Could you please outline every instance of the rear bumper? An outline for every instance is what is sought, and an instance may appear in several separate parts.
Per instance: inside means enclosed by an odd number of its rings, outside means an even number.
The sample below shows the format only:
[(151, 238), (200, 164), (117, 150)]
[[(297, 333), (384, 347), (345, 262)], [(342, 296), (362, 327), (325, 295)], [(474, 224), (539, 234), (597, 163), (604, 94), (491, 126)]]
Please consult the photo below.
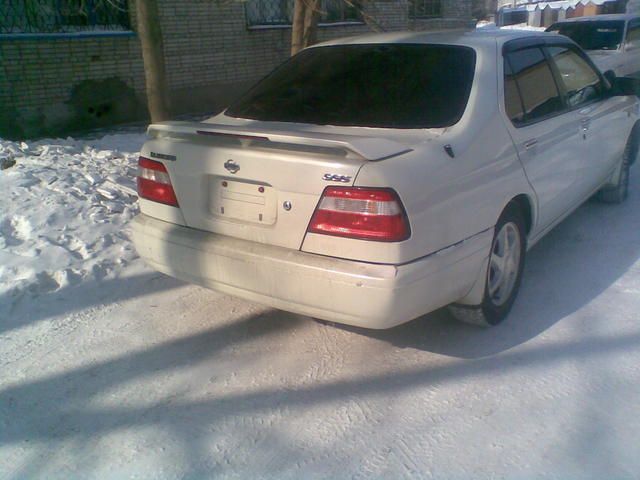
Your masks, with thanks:
[(237, 239), (164, 222), (141, 214), (133, 220), (133, 240), (139, 254), (152, 267), (171, 276), (276, 308), (341, 323), (376, 329), (388, 328), (405, 322), (458, 300), (466, 295), (480, 275), (484, 260), (489, 254), (492, 232), (484, 232), (445, 250), (405, 265), (379, 265), (333, 258)]

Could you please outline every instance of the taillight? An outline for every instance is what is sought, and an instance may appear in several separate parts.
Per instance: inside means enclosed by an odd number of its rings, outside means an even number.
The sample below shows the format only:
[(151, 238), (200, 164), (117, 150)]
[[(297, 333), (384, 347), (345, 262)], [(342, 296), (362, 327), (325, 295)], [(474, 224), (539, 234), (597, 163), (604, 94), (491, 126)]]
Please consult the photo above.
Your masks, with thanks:
[(169, 175), (164, 165), (160, 162), (148, 159), (144, 157), (139, 157), (138, 165), (139, 169), (137, 180), (137, 189), (140, 197), (153, 201), (177, 207), (178, 203), (170, 179)]
[(360, 239), (391, 242), (406, 240), (410, 235), (410, 229), (407, 217), (401, 202), (396, 192), (390, 189), (349, 187), (329, 187), (325, 190), (308, 227), (308, 232)]

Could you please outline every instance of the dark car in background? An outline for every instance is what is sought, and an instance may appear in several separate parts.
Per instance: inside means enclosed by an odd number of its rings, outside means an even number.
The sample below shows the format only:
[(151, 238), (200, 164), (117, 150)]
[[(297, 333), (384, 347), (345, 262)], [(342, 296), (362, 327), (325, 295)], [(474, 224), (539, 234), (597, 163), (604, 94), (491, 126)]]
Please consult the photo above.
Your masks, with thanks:
[(570, 38), (583, 48), (602, 71), (613, 70), (617, 76), (638, 76), (640, 72), (640, 16), (631, 14), (611, 14), (573, 18), (554, 23), (546, 31), (562, 34)]

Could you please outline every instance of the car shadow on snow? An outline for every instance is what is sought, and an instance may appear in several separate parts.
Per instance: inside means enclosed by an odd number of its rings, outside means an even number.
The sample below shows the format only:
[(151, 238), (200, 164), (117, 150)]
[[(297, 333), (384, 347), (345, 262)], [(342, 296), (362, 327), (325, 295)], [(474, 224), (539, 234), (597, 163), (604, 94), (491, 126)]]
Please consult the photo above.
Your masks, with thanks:
[[(268, 341), (270, 336), (284, 336), (304, 320), (295, 315), (275, 310), (269, 310), (216, 325), (206, 330), (169, 340), (105, 360), (84, 362), (75, 368), (42, 378), (0, 388), (0, 446), (15, 441), (47, 437), (58, 438), (73, 435), (91, 434), (110, 429), (114, 422), (121, 425), (131, 422), (125, 419), (128, 408), (110, 407), (91, 407), (91, 401), (114, 388), (159, 372), (166, 374), (212, 362), (220, 366), (228, 352), (232, 352), (244, 344), (255, 340)], [(236, 360), (235, 368), (250, 368), (252, 364), (264, 362), (264, 351), (260, 347), (243, 353), (242, 358)], [(84, 414), (93, 415), (90, 411), (102, 411), (100, 415), (87, 423)], [(67, 412), (76, 411), (79, 416), (67, 417)], [(142, 400), (154, 403), (148, 397)], [(110, 415), (117, 410), (122, 414)]]
[(631, 194), (627, 202), (621, 205), (609, 205), (591, 202), (585, 204), (552, 231), (528, 252), (522, 286), (511, 313), (506, 321), (495, 327), (484, 329), (457, 322), (445, 308), (387, 331), (375, 331), (335, 325), (339, 328), (404, 347), (417, 349), (460, 358), (479, 358), (496, 354), (532, 339), (566, 317), (586, 306), (618, 281), (640, 259), (640, 171), (634, 178)]
[(69, 315), (93, 307), (121, 302), (130, 299), (177, 288), (186, 284), (180, 281), (153, 271), (148, 271), (143, 273), (106, 279), (95, 279), (65, 286), (61, 288), (53, 288), (49, 291), (34, 291), (28, 288), (0, 295), (0, 335), (15, 329), (34, 325), (42, 321), (61, 315)]
[[(238, 369), (249, 371), (264, 369), (264, 363), (279, 357), (279, 352), (271, 349), (269, 357), (260, 345), (276, 342), (293, 341), (290, 332), (305, 322), (300, 317), (272, 310), (213, 327), (203, 331), (98, 362), (89, 362), (74, 369), (0, 389), (0, 446), (22, 444), (29, 442), (60, 442), (73, 438), (77, 444), (100, 450), (100, 441), (111, 432), (160, 426), (170, 437), (176, 439), (189, 454), (191, 465), (201, 465), (211, 452), (199, 449), (219, 424), (270, 412), (286, 412), (283, 422), (290, 416), (316, 406), (342, 402), (347, 398), (395, 396), (433, 385), (442, 385), (474, 377), (554, 365), (568, 359), (576, 360), (613, 355), (638, 346), (640, 333), (587, 339), (574, 339), (470, 361), (438, 362), (398, 367), (383, 372), (366, 369), (357, 376), (345, 376), (285, 386), (276, 381), (253, 389), (245, 384), (226, 384)], [(194, 368), (211, 372), (220, 386), (205, 396), (191, 396), (188, 391), (166, 390), (165, 383), (175, 375), (190, 375)], [(38, 477), (37, 465), (25, 465), (13, 478)], [(268, 432), (274, 427), (267, 422), (247, 426)], [(256, 343), (238, 354), (238, 346)], [(233, 361), (232, 370), (224, 361)]]
[[(207, 446), (218, 427), (272, 412), (283, 416), (280, 423), (313, 407), (341, 402), (346, 398), (378, 398), (482, 376), (555, 365), (566, 359), (578, 360), (604, 357), (636, 348), (640, 339), (638, 331), (617, 336), (577, 338), (525, 348), (505, 351), (536, 336), (575, 311), (586, 306), (624, 275), (640, 256), (640, 227), (634, 202), (619, 208), (588, 203), (531, 251), (521, 295), (507, 323), (485, 331), (457, 323), (442, 310), (386, 332), (340, 327), (322, 353), (314, 343), (291, 356), (286, 345), (299, 341), (311, 322), (299, 316), (272, 310), (235, 319), (230, 315), (203, 331), (157, 343), (150, 342), (139, 349), (98, 361), (88, 358), (72, 369), (0, 388), (0, 446), (53, 443), (58, 446), (69, 440), (80, 446), (75, 456), (79, 462), (100, 452), (100, 441), (111, 433), (156, 427), (181, 449), (193, 468), (209, 464), (214, 456)], [(284, 379), (264, 375), (277, 369), (278, 362), (291, 362), (311, 369), (325, 357), (332, 363), (335, 350), (347, 350), (354, 342), (353, 334), (374, 340), (457, 358), (447, 361), (410, 363), (393, 367), (392, 371), (364, 367), (357, 375), (330, 375), (309, 379), (303, 374)], [(116, 298), (111, 287), (109, 301), (117, 301), (166, 288), (179, 287), (182, 283), (154, 273), (119, 280)], [(246, 422), (235, 435), (252, 439), (258, 434), (270, 439), (280, 424)], [(33, 463), (23, 462), (13, 478), (34, 477), (48, 468), (45, 455)], [(64, 295), (74, 295), (73, 309), (97, 304), (89, 291), (69, 289)], [(192, 376), (203, 374), (211, 389), (202, 395), (190, 395)], [(33, 318), (37, 321), (69, 310), (64, 301)], [(245, 383), (262, 371), (262, 384)], [(244, 383), (233, 380), (237, 371), (245, 373)], [(338, 327), (317, 327), (323, 335)], [(192, 471), (194, 477), (212, 473)], [(91, 468), (85, 464), (82, 474)], [(182, 374), (184, 381), (174, 381)]]
[[(601, 358), (638, 348), (640, 333), (636, 331), (615, 335), (570, 338), (522, 349), (506, 351), (535, 337), (568, 316), (586, 307), (619, 281), (624, 288), (624, 275), (640, 259), (640, 194), (636, 188), (628, 203), (619, 207), (587, 203), (530, 252), (522, 290), (511, 316), (504, 324), (486, 331), (457, 323), (443, 310), (385, 332), (343, 327), (318, 327), (323, 334), (334, 328), (342, 329), (328, 345), (329, 352), (316, 352), (314, 343), (291, 355), (285, 348), (305, 334), (295, 330), (310, 323), (298, 316), (273, 310), (236, 319), (225, 318), (205, 330), (159, 343), (150, 342), (142, 348), (102, 360), (83, 359), (79, 366), (39, 378), (26, 378), (0, 388), (0, 445), (24, 445), (28, 442), (62, 442), (69, 438), (99, 451), (99, 440), (114, 431), (158, 426), (179, 440), (193, 465), (203, 464), (212, 454), (203, 447), (218, 424), (260, 413), (283, 412), (284, 420), (311, 407), (345, 401), (344, 398), (394, 396), (420, 388), (521, 369), (555, 365), (565, 360)], [(332, 363), (335, 349), (347, 351), (354, 342), (353, 334), (368, 339), (456, 358), (449, 361), (429, 361), (392, 366), (392, 371), (376, 369), (380, 364), (363, 367), (356, 375), (293, 376), (288, 380), (264, 375), (277, 369), (277, 362), (291, 362), (311, 368), (323, 358)], [(100, 299), (92, 289), (100, 289), (99, 283), (52, 293), (61, 302), (47, 300), (29, 322), (104, 302), (113, 302), (184, 284), (152, 272), (134, 277), (110, 280), (114, 285), (103, 285), (107, 298)], [(188, 382), (184, 390), (167, 388), (174, 376), (200, 374), (204, 371), (212, 386), (206, 395), (190, 395)], [(262, 369), (264, 384), (233, 382), (236, 371), (250, 372), (249, 377)], [(41, 464), (19, 470), (14, 478), (36, 477)], [(267, 432), (278, 429), (268, 422), (246, 427)], [(616, 288), (616, 295), (635, 295)]]

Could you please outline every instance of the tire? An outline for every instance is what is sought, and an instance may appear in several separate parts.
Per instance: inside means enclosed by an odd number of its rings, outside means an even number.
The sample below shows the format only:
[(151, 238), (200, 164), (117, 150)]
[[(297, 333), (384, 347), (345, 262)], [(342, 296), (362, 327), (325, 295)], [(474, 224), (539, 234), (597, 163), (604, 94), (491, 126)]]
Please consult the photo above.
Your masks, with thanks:
[(618, 181), (614, 186), (602, 188), (597, 195), (597, 200), (600, 202), (614, 204), (622, 204), (628, 197), (629, 186), (630, 164), (629, 160), (625, 158), (622, 165)]
[(605, 187), (598, 192), (596, 196), (597, 200), (604, 203), (617, 204), (623, 203), (628, 197), (629, 188), (630, 166), (635, 160), (638, 154), (640, 135), (634, 134), (627, 143), (623, 156), (621, 170), (616, 185)]
[(448, 307), (455, 318), (466, 323), (484, 327), (494, 326), (502, 322), (509, 314), (519, 290), (525, 262), (526, 248), (526, 233), (524, 217), (519, 207), (511, 202), (504, 211), (496, 224), (487, 273), (487, 278), (483, 302), (479, 305), (471, 306), (455, 304)]

